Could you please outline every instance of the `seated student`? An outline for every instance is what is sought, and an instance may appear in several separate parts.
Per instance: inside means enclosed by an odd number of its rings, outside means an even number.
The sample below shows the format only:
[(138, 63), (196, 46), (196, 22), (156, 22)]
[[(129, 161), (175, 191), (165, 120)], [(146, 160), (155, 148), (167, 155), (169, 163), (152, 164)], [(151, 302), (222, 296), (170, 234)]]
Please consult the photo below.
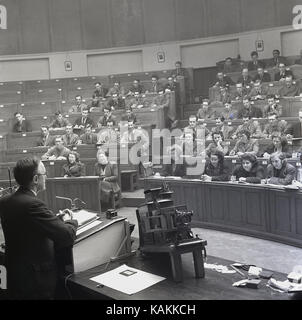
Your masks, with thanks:
[(62, 138), (60, 137), (56, 137), (55, 140), (55, 146), (52, 147), (43, 155), (41, 157), (42, 160), (66, 160), (68, 155), (71, 151), (68, 148), (64, 147)]
[(300, 57), (297, 59), (296, 59), (294, 64), (298, 65), (302, 65), (302, 48), (300, 51)]
[(237, 119), (237, 114), (238, 112), (231, 107), (233, 107), (232, 103), (225, 103), (224, 108), (221, 114), (221, 117), (224, 117), (226, 121), (233, 120)]
[(261, 118), (263, 117), (263, 113), (261, 109), (251, 104), (251, 100), (250, 97), (244, 97), (243, 102), (243, 108), (239, 110), (238, 115), (238, 119), (242, 119), (244, 117), (257, 118)]
[(130, 108), (135, 109), (135, 108), (139, 109), (144, 107), (148, 107), (150, 104), (150, 102), (146, 99), (145, 95), (142, 95), (138, 93), (140, 92), (135, 92), (134, 95), (127, 99), (126, 100), (126, 108), (132, 107)]
[(260, 67), (264, 69), (265, 67), (265, 63), (259, 60), (258, 57), (259, 59), (258, 52), (256, 51), (255, 51), (251, 52), (251, 54), (252, 62), (251, 60), (248, 64), (248, 71), (251, 71), (256, 70)]
[(89, 126), (94, 127), (94, 123), (92, 119), (88, 116), (89, 110), (87, 109), (83, 109), (82, 112), (81, 116), (76, 119), (73, 126), (74, 130), (76, 134), (80, 135), (83, 133), (84, 133), (86, 127)]
[(118, 169), (117, 164), (111, 163), (108, 159), (108, 153), (102, 150), (98, 150), (97, 155), (97, 162), (95, 165), (95, 175), (101, 177), (100, 186), (100, 196), (102, 208), (102, 211), (105, 211), (110, 208), (110, 203), (111, 197), (115, 194), (120, 193), (120, 187), (118, 183)]
[(100, 103), (101, 100), (106, 98), (108, 91), (108, 89), (104, 87), (102, 83), (98, 82), (96, 82), (95, 85), (95, 91), (93, 92), (92, 99), (91, 107), (94, 108), (98, 108), (101, 106)]
[(125, 113), (122, 117), (122, 121), (128, 121), (126, 122), (130, 121), (134, 123), (135, 124), (137, 123), (137, 119), (136, 115), (133, 111), (132, 107), (131, 106), (127, 106), (129, 107), (126, 107), (126, 115)]
[(258, 67), (256, 76), (254, 78), (254, 82), (259, 81), (261, 82), (259, 83), (270, 82), (271, 82), (271, 77), (269, 73), (265, 71), (264, 70), (262, 67)]
[(97, 142), (97, 134), (93, 132), (92, 133), (92, 128), (91, 126), (87, 126), (85, 129), (85, 133), (81, 135), (79, 140), (79, 144), (96, 144)]
[(63, 145), (68, 148), (73, 147), (78, 144), (79, 136), (77, 134), (73, 133), (73, 129), (72, 125), (67, 125), (66, 128), (65, 133), (66, 134), (62, 135)]
[(50, 135), (48, 126), (41, 126), (41, 133), (40, 137), (37, 142), (37, 146), (53, 146), (54, 144), (55, 136), (52, 136)]
[(69, 109), (69, 113), (81, 113), (83, 109), (89, 108), (88, 107), (83, 101), (83, 99), (81, 95), (76, 95), (75, 100), (75, 105), (74, 105)]
[(130, 87), (128, 92), (127, 95), (134, 95), (135, 92), (139, 92), (137, 93), (141, 94), (145, 93), (145, 89), (143, 85), (141, 84), (139, 79), (135, 79)]
[(234, 129), (234, 128), (227, 123), (226, 125), (225, 122), (225, 118), (223, 117), (218, 117), (214, 120), (216, 121), (216, 126), (212, 128), (211, 132), (221, 132), (223, 136), (223, 140), (224, 138), (226, 140), (231, 138), (232, 133)]
[(198, 111), (196, 116), (198, 120), (198, 122), (206, 120), (214, 119), (216, 117), (216, 113), (214, 110), (213, 112), (211, 108), (209, 105), (209, 101), (207, 100), (203, 100), (201, 107)]
[(12, 131), (16, 133), (23, 132), (30, 132), (32, 131), (32, 127), (30, 122), (26, 119), (25, 118), (21, 112), (15, 112), (14, 116), (16, 120), (16, 122), (14, 123)]
[(150, 88), (145, 92), (150, 93), (157, 93), (162, 91), (163, 93), (164, 89), (163, 87), (159, 82), (159, 80), (157, 75), (152, 75), (151, 80), (151, 84)]
[(216, 76), (216, 84), (215, 82), (214, 87), (225, 87), (226, 85), (230, 85), (229, 86), (234, 84), (234, 83), (230, 77), (226, 75), (222, 72), (218, 72)]
[(272, 142), (266, 147), (262, 156), (263, 157), (267, 159), (268, 158), (270, 158), (270, 155), (277, 152), (280, 153), (284, 153), (288, 159), (289, 157), (290, 159), (291, 155), (289, 148), (288, 142), (285, 136), (281, 136), (280, 133), (276, 132), (272, 134), (271, 137)]
[(249, 96), (253, 101), (258, 100), (264, 100), (266, 97), (268, 93), (268, 88), (262, 85), (260, 81), (261, 80), (257, 80), (254, 84), (252, 89), (251, 90), (249, 94)]
[(281, 56), (280, 55), (280, 51), (278, 49), (274, 49), (276, 50), (273, 50), (273, 58), (268, 62), (268, 66), (271, 67), (278, 67), (280, 64), (281, 63), (285, 65), (286, 65), (286, 58)]
[(108, 121), (107, 124), (107, 126), (102, 128), (98, 133), (97, 136), (97, 145), (101, 145), (105, 144), (116, 143), (118, 142), (120, 138), (118, 130), (115, 130), (114, 126), (113, 128), (113, 121)]
[(267, 183), (271, 184), (280, 185), (287, 185), (291, 184), (294, 179), (295, 181), (296, 175), (296, 168), (287, 162), (286, 158), (286, 154), (277, 152), (273, 153), (270, 157), (270, 163), (267, 168)]
[(79, 155), (77, 152), (70, 152), (67, 157), (67, 163), (63, 165), (62, 169), (62, 173), (63, 177), (76, 177), (85, 176), (86, 174), (85, 166), (84, 164), (80, 162)]
[(70, 123), (67, 119), (63, 117), (62, 113), (60, 111), (56, 111), (58, 112), (55, 112), (55, 119), (50, 123), (49, 128), (51, 130), (62, 129), (66, 129), (66, 126), (69, 125), (70, 125)]
[(235, 176), (237, 181), (242, 182), (260, 184), (262, 179), (264, 179), (264, 170), (262, 166), (258, 163), (257, 158), (254, 154), (250, 153), (244, 153), (241, 157), (241, 164), (235, 167), (234, 172), (233, 170), (232, 176)]
[(225, 165), (224, 160), (224, 156), (222, 152), (216, 149), (212, 149), (209, 154), (209, 160), (206, 162), (204, 171), (202, 175), (201, 176), (201, 180), (204, 181), (228, 181), (229, 179), (229, 170), (227, 166)]
[(220, 87), (219, 91), (215, 96), (215, 100), (214, 98), (216, 105), (218, 102), (218, 105), (224, 105), (226, 103), (230, 103), (231, 101), (231, 95), (229, 91), (229, 87), (227, 86), (223, 87)]
[(243, 122), (241, 125), (240, 124), (236, 130), (232, 135), (232, 139), (237, 139), (240, 132), (244, 130), (247, 130), (250, 134), (251, 137), (254, 138), (258, 139), (263, 137), (263, 136), (260, 124), (257, 120), (252, 119), (249, 117), (245, 116), (244, 118), (243, 116)]
[(120, 96), (116, 93), (113, 93), (111, 97), (109, 99), (107, 103), (107, 107), (111, 109), (110, 110), (114, 111), (115, 110), (121, 109), (125, 109), (125, 100)]
[(286, 68), (284, 63), (280, 63), (279, 66), (279, 71), (275, 74), (274, 79), (276, 81), (285, 81), (286, 77), (288, 76), (292, 76), (293, 80), (294, 79), (292, 71), (288, 68)]
[(292, 97), (299, 96), (300, 94), (300, 89), (299, 85), (295, 82), (293, 81), (292, 76), (286, 76), (283, 86), (280, 88), (279, 93), (280, 97)]
[(98, 128), (107, 127), (108, 123), (108, 122), (112, 122), (115, 127), (117, 123), (116, 118), (112, 113), (112, 110), (108, 107), (106, 106), (104, 109), (104, 115), (100, 117), (97, 123), (97, 126)]
[(285, 134), (286, 134), (288, 139), (292, 139), (293, 137), (297, 138), (302, 137), (302, 111), (301, 109), (298, 113), (298, 116), (299, 122), (296, 122), (292, 124), (288, 125), (288, 127), (286, 130)]
[(250, 88), (251, 85), (253, 81), (252, 80), (251, 76), (249, 74), (248, 68), (244, 68), (242, 71), (242, 73), (240, 77), (238, 78), (237, 83), (241, 83), (243, 87)]
[(175, 92), (177, 95), (179, 92), (179, 83), (171, 76), (170, 75), (167, 79), (168, 82), (167, 83), (164, 87), (165, 92), (167, 90)]
[(113, 87), (110, 88), (106, 96), (109, 97), (113, 95), (113, 94), (117, 94), (120, 98), (121, 97), (125, 95), (125, 91), (124, 87), (122, 87), (119, 81), (115, 81)]
[(263, 136), (266, 138), (270, 139), (272, 135), (273, 134), (277, 132), (282, 136), (284, 136), (288, 127), (288, 125), (286, 121), (284, 120), (279, 120), (279, 118), (277, 114), (275, 113), (271, 113), (268, 117), (268, 122), (265, 126), (263, 132)]
[(236, 66), (233, 65), (233, 59), (231, 57), (227, 57), (225, 60), (224, 64), (222, 68), (222, 71), (224, 74), (229, 73), (236, 72)]
[(275, 95), (268, 95), (267, 98), (267, 105), (265, 105), (264, 110), (264, 116), (267, 117), (269, 116), (267, 115), (274, 113), (278, 115), (279, 117), (282, 116), (282, 112), (283, 112), (282, 106), (278, 103), (276, 98)]
[(167, 154), (170, 158), (171, 162), (171, 164), (164, 164), (163, 167), (161, 175), (164, 176), (173, 176), (182, 177), (182, 178), (186, 176), (186, 167), (183, 159), (181, 159), (182, 152), (182, 148), (178, 145), (173, 145), (167, 149)]
[(246, 152), (253, 153), (256, 157), (259, 151), (259, 146), (258, 141), (254, 139), (250, 139), (250, 132), (246, 130), (243, 130), (238, 133), (238, 139), (240, 139), (236, 142), (235, 146), (229, 155), (232, 156), (236, 156), (234, 155), (241, 156)]
[(212, 131), (212, 138), (213, 142), (211, 142), (205, 150), (207, 154), (211, 153), (213, 150), (217, 150), (223, 153), (223, 155), (227, 155), (229, 149), (228, 145), (224, 142), (224, 140), (222, 132), (218, 131), (214, 131), (213, 133)]
[(178, 76), (188, 77), (188, 74), (186, 69), (184, 68), (182, 68), (182, 62), (180, 61), (176, 61), (175, 64), (175, 70), (172, 71), (171, 75), (174, 79)]
[(249, 91), (246, 87), (244, 87), (242, 83), (237, 83), (236, 86), (236, 91), (232, 94), (231, 99), (234, 101), (242, 101), (244, 97), (248, 95)]
[(184, 130), (184, 134), (186, 130), (191, 130), (192, 135), (194, 140), (197, 139), (203, 139), (204, 137), (208, 137), (210, 134), (209, 128), (208, 130), (205, 125), (205, 123), (201, 122), (197, 124), (197, 119), (195, 115), (191, 115), (189, 118), (189, 126), (185, 127)]

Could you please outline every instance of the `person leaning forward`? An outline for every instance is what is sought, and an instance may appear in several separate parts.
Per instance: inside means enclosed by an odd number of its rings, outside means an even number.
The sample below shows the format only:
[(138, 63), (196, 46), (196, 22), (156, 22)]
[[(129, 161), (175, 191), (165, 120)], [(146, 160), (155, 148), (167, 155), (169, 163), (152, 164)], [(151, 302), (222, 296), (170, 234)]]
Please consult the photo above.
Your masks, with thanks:
[(76, 231), (78, 224), (76, 220), (72, 220), (72, 213), (69, 211), (65, 211), (61, 220), (50, 210), (49, 210), (44, 202), (37, 198), (37, 195), (40, 191), (45, 190), (46, 172), (44, 165), (38, 158), (23, 158), (18, 161), (14, 169), (14, 177), (19, 186), (18, 190), (13, 194), (3, 197), (0, 201), (0, 212), (1, 222), (4, 234), (6, 247), (5, 254), (5, 265), (7, 269), (7, 286), (9, 299), (27, 300), (54, 299), (58, 276), (58, 268), (55, 257), (59, 250), (65, 249), (72, 246), (76, 237)]

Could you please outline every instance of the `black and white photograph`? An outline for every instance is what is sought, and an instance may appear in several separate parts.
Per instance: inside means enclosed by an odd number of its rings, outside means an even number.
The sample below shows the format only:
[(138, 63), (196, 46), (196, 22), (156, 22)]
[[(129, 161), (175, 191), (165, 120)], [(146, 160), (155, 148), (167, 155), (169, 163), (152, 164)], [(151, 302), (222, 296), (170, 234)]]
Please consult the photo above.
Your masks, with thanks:
[(145, 319), (158, 315), (196, 319), (204, 315), (203, 301), (285, 301), (302, 300), (302, 0), (0, 0), (0, 301), (8, 301), (104, 301), (98, 305), (100, 315), (110, 318)]

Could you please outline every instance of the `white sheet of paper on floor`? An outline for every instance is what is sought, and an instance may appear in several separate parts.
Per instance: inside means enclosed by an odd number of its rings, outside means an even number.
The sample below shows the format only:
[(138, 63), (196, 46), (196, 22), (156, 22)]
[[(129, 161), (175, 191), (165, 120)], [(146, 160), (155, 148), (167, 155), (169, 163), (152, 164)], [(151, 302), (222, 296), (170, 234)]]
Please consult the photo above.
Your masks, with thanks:
[(236, 271), (235, 270), (231, 270), (227, 268), (229, 267), (222, 265), (212, 264), (204, 263), (204, 268), (214, 270), (221, 273), (236, 273)]
[(146, 272), (128, 266), (124, 264), (124, 265), (103, 274), (97, 276), (90, 279), (95, 282), (126, 294), (131, 295), (154, 285), (159, 282), (165, 280), (165, 278)]

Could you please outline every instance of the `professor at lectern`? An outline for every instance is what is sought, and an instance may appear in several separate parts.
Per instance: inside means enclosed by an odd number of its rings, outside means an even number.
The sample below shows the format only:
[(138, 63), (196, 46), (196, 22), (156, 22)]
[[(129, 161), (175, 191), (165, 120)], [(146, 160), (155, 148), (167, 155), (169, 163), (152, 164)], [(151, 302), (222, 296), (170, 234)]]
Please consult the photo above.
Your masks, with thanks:
[(5, 197), (0, 200), (0, 213), (1, 221), (5, 238), (5, 265), (7, 269), (7, 288), (10, 299), (53, 299), (55, 293), (57, 281), (57, 266), (55, 260), (55, 250), (58, 249), (72, 246), (76, 237), (77, 221), (72, 219), (68, 214), (64, 215), (61, 220), (52, 212), (50, 211), (42, 201), (37, 198), (37, 193), (45, 189), (46, 171), (42, 162), (36, 158), (25, 158), (18, 161), (14, 169), (14, 177), (19, 186), (18, 190), (15, 193)]

